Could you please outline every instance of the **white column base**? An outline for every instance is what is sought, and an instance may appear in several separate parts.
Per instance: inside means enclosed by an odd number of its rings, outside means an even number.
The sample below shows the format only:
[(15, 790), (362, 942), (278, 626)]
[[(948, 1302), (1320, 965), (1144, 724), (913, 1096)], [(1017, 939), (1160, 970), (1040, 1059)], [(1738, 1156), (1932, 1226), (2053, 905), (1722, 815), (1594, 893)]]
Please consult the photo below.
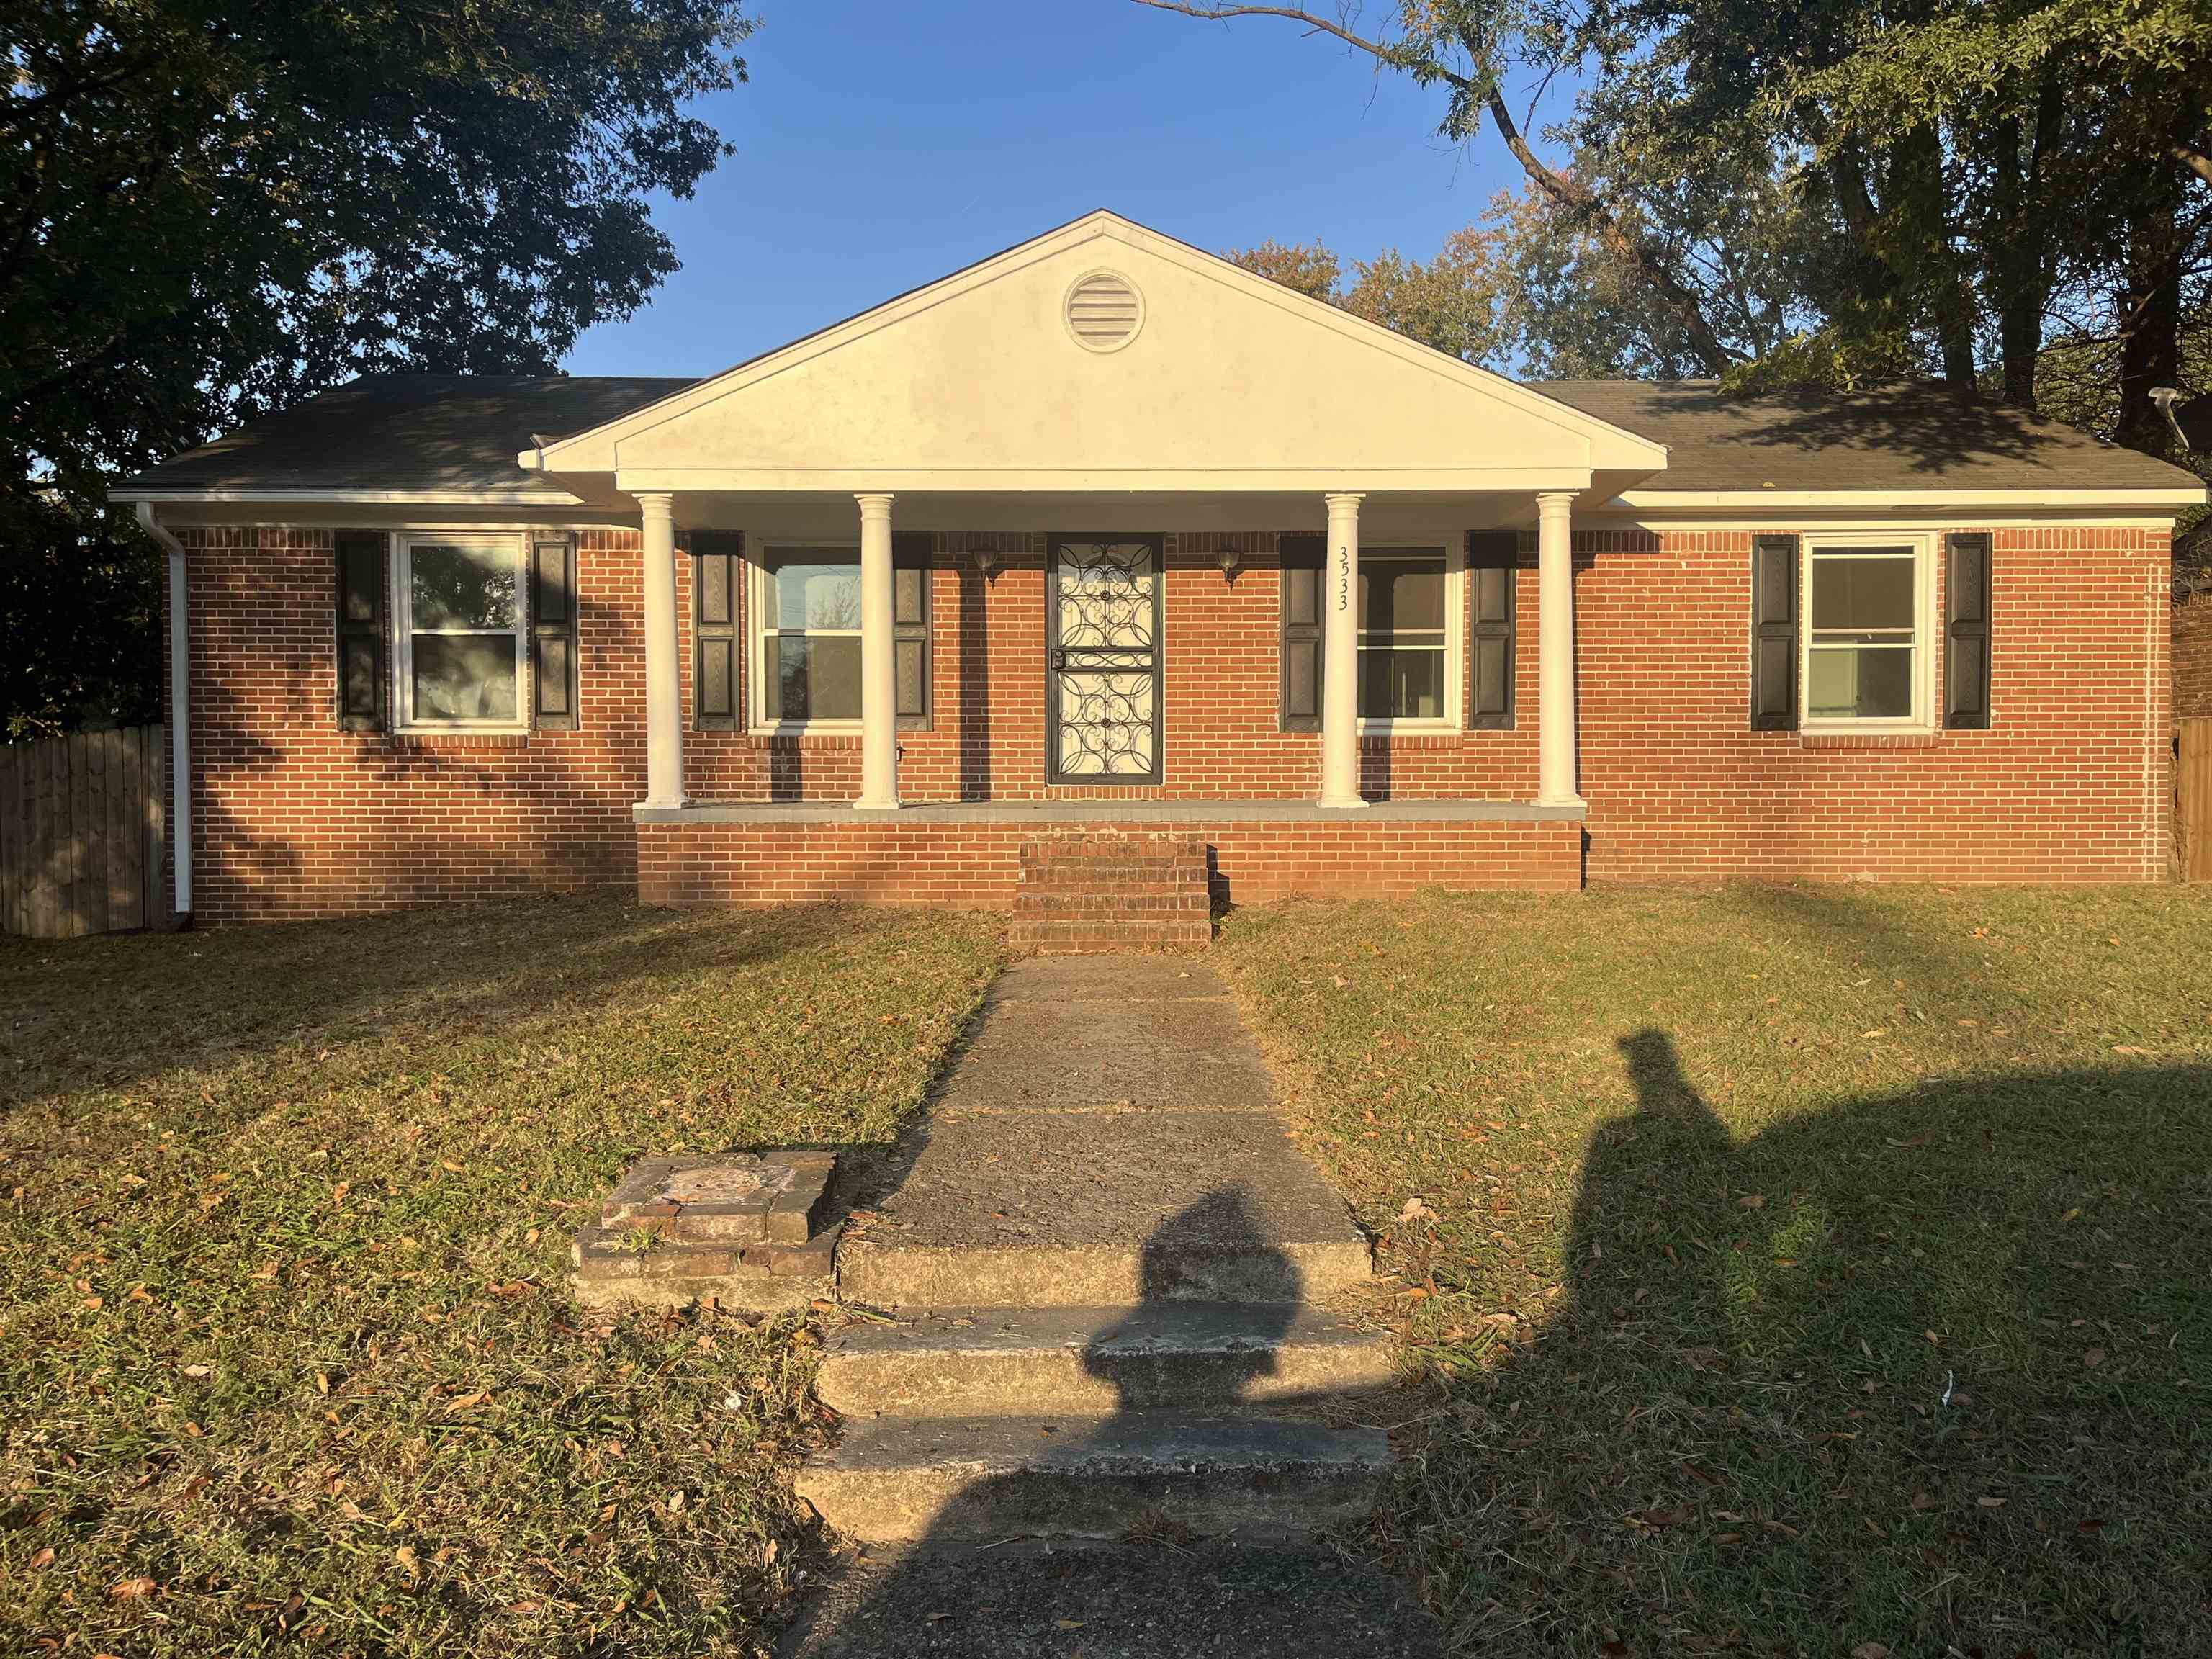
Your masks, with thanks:
[(889, 812), (901, 810), (902, 804), (898, 799), (884, 800), (857, 799), (851, 804), (854, 810), (862, 811), (874, 811)]
[(1316, 803), (1320, 808), (1330, 810), (1355, 810), (1370, 808), (1373, 804), (1358, 795), (1348, 797), (1322, 796)]

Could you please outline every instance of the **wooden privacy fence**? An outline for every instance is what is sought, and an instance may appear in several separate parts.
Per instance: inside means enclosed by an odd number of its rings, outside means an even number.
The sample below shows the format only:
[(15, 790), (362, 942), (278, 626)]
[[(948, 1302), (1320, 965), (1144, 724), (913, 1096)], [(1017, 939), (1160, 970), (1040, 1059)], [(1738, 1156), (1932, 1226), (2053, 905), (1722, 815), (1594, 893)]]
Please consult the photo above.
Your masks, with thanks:
[(2185, 881), (2212, 881), (2212, 717), (2183, 719), (2176, 721), (2175, 830), (2181, 877)]
[(173, 920), (172, 894), (165, 880), (167, 727), (153, 726), (74, 735), (33, 743), (0, 745), (0, 931), (40, 938), (66, 938), (107, 931), (169, 926)]

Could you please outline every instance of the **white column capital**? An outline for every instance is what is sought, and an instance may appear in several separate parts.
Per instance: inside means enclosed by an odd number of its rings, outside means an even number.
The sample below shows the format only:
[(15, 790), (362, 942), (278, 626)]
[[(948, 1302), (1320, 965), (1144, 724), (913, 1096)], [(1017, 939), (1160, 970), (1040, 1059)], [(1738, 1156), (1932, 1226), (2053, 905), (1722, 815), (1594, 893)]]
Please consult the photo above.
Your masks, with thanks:
[(1577, 498), (1580, 492), (1573, 490), (1547, 490), (1537, 492), (1535, 497), (1540, 518), (1562, 517), (1570, 514), (1572, 504)]
[(1325, 494), (1323, 499), (1331, 517), (1356, 513), (1364, 498), (1364, 492), (1334, 492)]
[(888, 520), (895, 495), (887, 492), (856, 493), (854, 499), (858, 505), (864, 522), (872, 519)]
[(647, 522), (673, 522), (673, 493), (661, 492), (647, 492), (635, 495), (634, 498), (639, 505), (643, 520)]

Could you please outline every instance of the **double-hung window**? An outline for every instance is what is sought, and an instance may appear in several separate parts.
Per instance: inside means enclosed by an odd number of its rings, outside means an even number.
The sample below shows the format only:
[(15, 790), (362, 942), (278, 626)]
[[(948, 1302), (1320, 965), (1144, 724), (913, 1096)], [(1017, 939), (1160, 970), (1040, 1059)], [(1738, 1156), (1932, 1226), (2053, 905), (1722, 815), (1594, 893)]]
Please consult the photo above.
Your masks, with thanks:
[(528, 633), (523, 537), (422, 534), (400, 538), (392, 577), (398, 724), (404, 728), (521, 729), (525, 723)]
[(756, 723), (766, 726), (857, 726), (860, 719), (861, 666), (860, 554), (855, 546), (769, 546), (751, 568), (755, 694)]
[(1929, 573), (1931, 566), (1923, 538), (1846, 541), (1809, 538), (1805, 546), (1804, 720), (1806, 726), (1908, 727), (1928, 724)]
[(1358, 714), (1362, 720), (1413, 725), (1455, 723), (1457, 696), (1452, 659), (1456, 641), (1449, 596), (1455, 586), (1443, 547), (1363, 549), (1358, 562), (1359, 609), (1358, 634)]

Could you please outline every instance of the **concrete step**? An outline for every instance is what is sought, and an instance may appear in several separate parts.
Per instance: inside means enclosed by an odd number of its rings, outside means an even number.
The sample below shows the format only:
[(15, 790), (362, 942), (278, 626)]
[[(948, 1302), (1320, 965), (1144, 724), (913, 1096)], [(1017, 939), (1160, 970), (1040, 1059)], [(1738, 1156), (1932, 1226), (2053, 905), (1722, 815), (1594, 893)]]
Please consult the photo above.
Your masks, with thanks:
[(1152, 1303), (1130, 1308), (950, 1309), (890, 1325), (855, 1324), (833, 1335), (817, 1383), (819, 1397), (846, 1416), (1092, 1413), (1172, 1407), (1189, 1410), (1309, 1411), (1389, 1386), (1395, 1373), (1386, 1336), (1321, 1310), (1280, 1304)]
[(957, 1082), (927, 1128), (927, 1144), (896, 1190), (848, 1223), (837, 1254), (841, 1291), (847, 1300), (880, 1309), (930, 1310), (948, 1307), (1104, 1307), (1156, 1302), (1327, 1302), (1370, 1279), (1370, 1253), (1338, 1194), (1288, 1139), (1272, 1114), (1255, 1111), (953, 1111), (951, 1100), (980, 1099)]
[(1380, 1429), (1333, 1429), (1289, 1420), (1159, 1411), (1106, 1416), (848, 1419), (840, 1446), (808, 1459), (796, 1488), (834, 1528), (868, 1543), (987, 1541), (1021, 1536), (1112, 1538), (1164, 1522), (1205, 1536), (1267, 1543), (1301, 1539), (1369, 1510), (1390, 1465), (1388, 1438)]
[(793, 1659), (1224, 1659), (1256, 1654), (1270, 1659), (1442, 1659), (1439, 1629), (1396, 1578), (1348, 1565), (1329, 1552), (1164, 1542), (1108, 1545), (1027, 1542), (993, 1549), (895, 1550), (849, 1558), (833, 1571), (779, 1653)]

